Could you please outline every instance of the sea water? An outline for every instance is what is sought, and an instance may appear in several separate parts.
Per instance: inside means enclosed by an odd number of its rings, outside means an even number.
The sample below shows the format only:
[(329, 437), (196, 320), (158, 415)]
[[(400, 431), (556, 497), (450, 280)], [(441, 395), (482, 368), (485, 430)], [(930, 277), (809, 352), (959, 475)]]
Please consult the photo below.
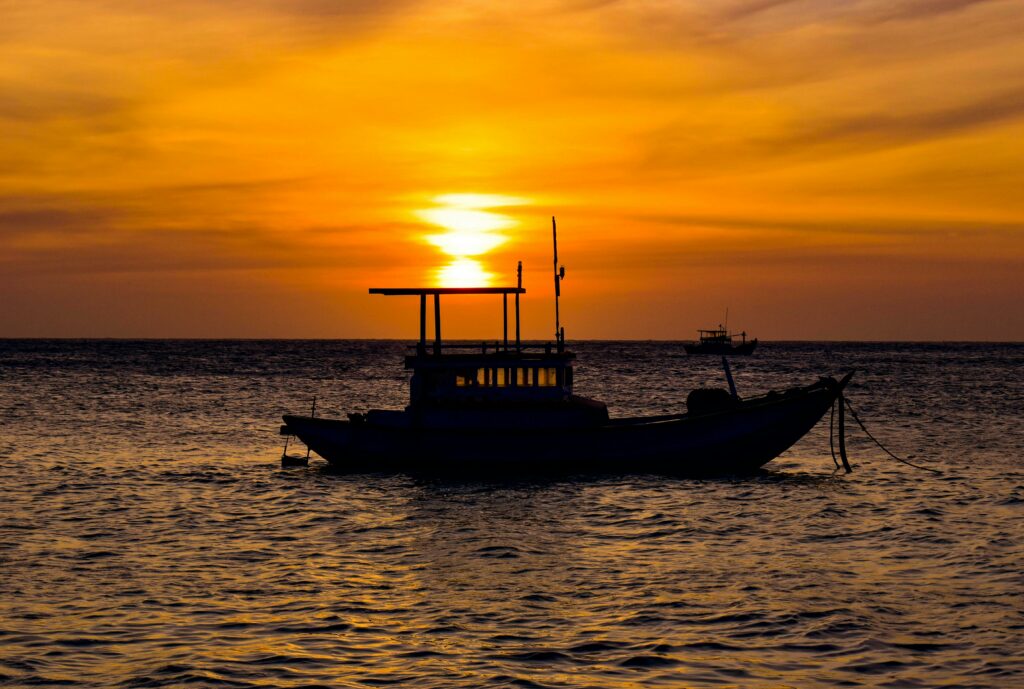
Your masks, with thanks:
[[(327, 471), (314, 455), (309, 468), (281, 468), (280, 415), (308, 412), (314, 395), (321, 416), (405, 405), (408, 383), (400, 362), (407, 343), (355, 341), (4, 341), (0, 351), (0, 685), (96, 687), (703, 687), (1024, 687), (1024, 346), (988, 344), (763, 343), (754, 356), (732, 360), (740, 395), (806, 384), (857, 369), (847, 395), (871, 432), (895, 453), (940, 475), (897, 464), (850, 423), (852, 475), (836, 472), (829, 449), (828, 418), (760, 475), (697, 480), (635, 474), (463, 481), (397, 474), (347, 475)], [(680, 342), (572, 342), (579, 356), (576, 392), (606, 401), (613, 416), (684, 412), (686, 392), (695, 386), (725, 386), (720, 359), (686, 356)]]

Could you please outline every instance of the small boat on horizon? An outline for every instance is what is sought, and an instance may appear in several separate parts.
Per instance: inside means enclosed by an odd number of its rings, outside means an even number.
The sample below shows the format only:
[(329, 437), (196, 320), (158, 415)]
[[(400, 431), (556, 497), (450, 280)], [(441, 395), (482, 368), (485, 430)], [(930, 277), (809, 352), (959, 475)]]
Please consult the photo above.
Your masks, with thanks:
[[(838, 380), (826, 376), (811, 384), (743, 399), (736, 392), (727, 361), (723, 358), (730, 390), (701, 388), (688, 393), (685, 412), (654, 416), (610, 418), (605, 403), (574, 394), (574, 353), (568, 350), (558, 313), (560, 286), (566, 271), (558, 264), (556, 227), (552, 218), (554, 252), (555, 342), (527, 344), (520, 339), (520, 295), (524, 293), (520, 261), (516, 287), (441, 288), (373, 288), (370, 294), (419, 297), (419, 339), (403, 362), (411, 373), (409, 404), (403, 409), (375, 409), (335, 419), (285, 414), (281, 434), (297, 438), (339, 470), (350, 472), (477, 473), (527, 474), (534, 473), (648, 472), (688, 475), (750, 473), (772, 460), (802, 438), (840, 398), (853, 373)], [(471, 344), (442, 341), (440, 297), (489, 294), (503, 297), (504, 337), (498, 342)], [(427, 340), (427, 296), (432, 297), (434, 333), (433, 343)], [(509, 341), (508, 295), (515, 299), (515, 337)], [(285, 456), (282, 461), (302, 459)]]
[(697, 343), (684, 345), (685, 352), (690, 355), (708, 354), (713, 355), (751, 355), (754, 351), (758, 344), (757, 338), (747, 342), (745, 330), (739, 334), (742, 339), (740, 343), (733, 343), (734, 335), (729, 332), (720, 324), (717, 329), (698, 329), (699, 338)]

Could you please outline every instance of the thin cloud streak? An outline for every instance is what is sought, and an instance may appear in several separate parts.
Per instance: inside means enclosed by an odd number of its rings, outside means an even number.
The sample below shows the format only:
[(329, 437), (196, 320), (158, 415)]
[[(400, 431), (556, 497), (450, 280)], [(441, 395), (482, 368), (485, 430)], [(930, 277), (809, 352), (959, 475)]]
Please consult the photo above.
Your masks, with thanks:
[(815, 122), (810, 122), (804, 131), (772, 141), (759, 142), (774, 151), (797, 151), (824, 146), (837, 146), (854, 147), (861, 152), (880, 147), (903, 146), (956, 133), (974, 128), (1020, 119), (1024, 112), (1024, 88), (997, 94), (980, 101), (919, 113), (892, 114), (882, 111), (866, 115), (838, 120), (830, 123), (822, 118)]

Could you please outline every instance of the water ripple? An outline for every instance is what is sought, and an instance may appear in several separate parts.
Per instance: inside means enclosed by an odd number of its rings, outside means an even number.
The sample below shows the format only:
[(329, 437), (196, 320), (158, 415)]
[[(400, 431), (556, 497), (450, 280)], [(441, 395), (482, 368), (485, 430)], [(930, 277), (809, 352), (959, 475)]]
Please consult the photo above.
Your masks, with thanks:
[[(1024, 557), (1024, 442), (1018, 420), (1024, 397), (1024, 347), (1013, 345), (848, 345), (766, 344), (756, 357), (733, 364), (741, 392), (814, 379), (821, 373), (859, 368), (850, 396), (880, 439), (945, 471), (939, 478), (890, 463), (862, 437), (850, 436), (853, 476), (834, 474), (823, 426), (757, 477), (695, 480), (642, 476), (535, 478), (500, 483), (386, 475), (344, 476), (321, 466), (282, 471), (276, 429), (280, 412), (304, 409), (316, 393), (329, 413), (403, 404), (406, 392), (397, 364), (401, 342), (94, 342), (0, 341), (0, 402), (6, 441), (0, 452), (0, 646), (0, 686), (153, 687), (476, 687), (795, 686), (1004, 687), (1024, 685), (1024, 611), (1020, 563)], [(673, 343), (582, 343), (577, 381), (620, 413), (669, 412), (691, 386), (721, 383), (716, 363), (687, 359)]]

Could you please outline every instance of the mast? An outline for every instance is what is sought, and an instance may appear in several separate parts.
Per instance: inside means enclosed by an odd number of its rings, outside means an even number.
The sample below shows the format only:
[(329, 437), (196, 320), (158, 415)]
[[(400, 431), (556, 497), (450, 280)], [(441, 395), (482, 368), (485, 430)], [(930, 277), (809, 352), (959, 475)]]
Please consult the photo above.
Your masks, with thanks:
[(559, 305), (560, 289), (560, 284), (565, 275), (565, 270), (564, 266), (559, 266), (557, 250), (557, 234), (556, 221), (554, 216), (552, 216), (553, 256), (554, 282), (555, 293), (556, 337), (556, 342), (558, 351), (562, 351), (564, 347), (564, 330), (560, 325)]

